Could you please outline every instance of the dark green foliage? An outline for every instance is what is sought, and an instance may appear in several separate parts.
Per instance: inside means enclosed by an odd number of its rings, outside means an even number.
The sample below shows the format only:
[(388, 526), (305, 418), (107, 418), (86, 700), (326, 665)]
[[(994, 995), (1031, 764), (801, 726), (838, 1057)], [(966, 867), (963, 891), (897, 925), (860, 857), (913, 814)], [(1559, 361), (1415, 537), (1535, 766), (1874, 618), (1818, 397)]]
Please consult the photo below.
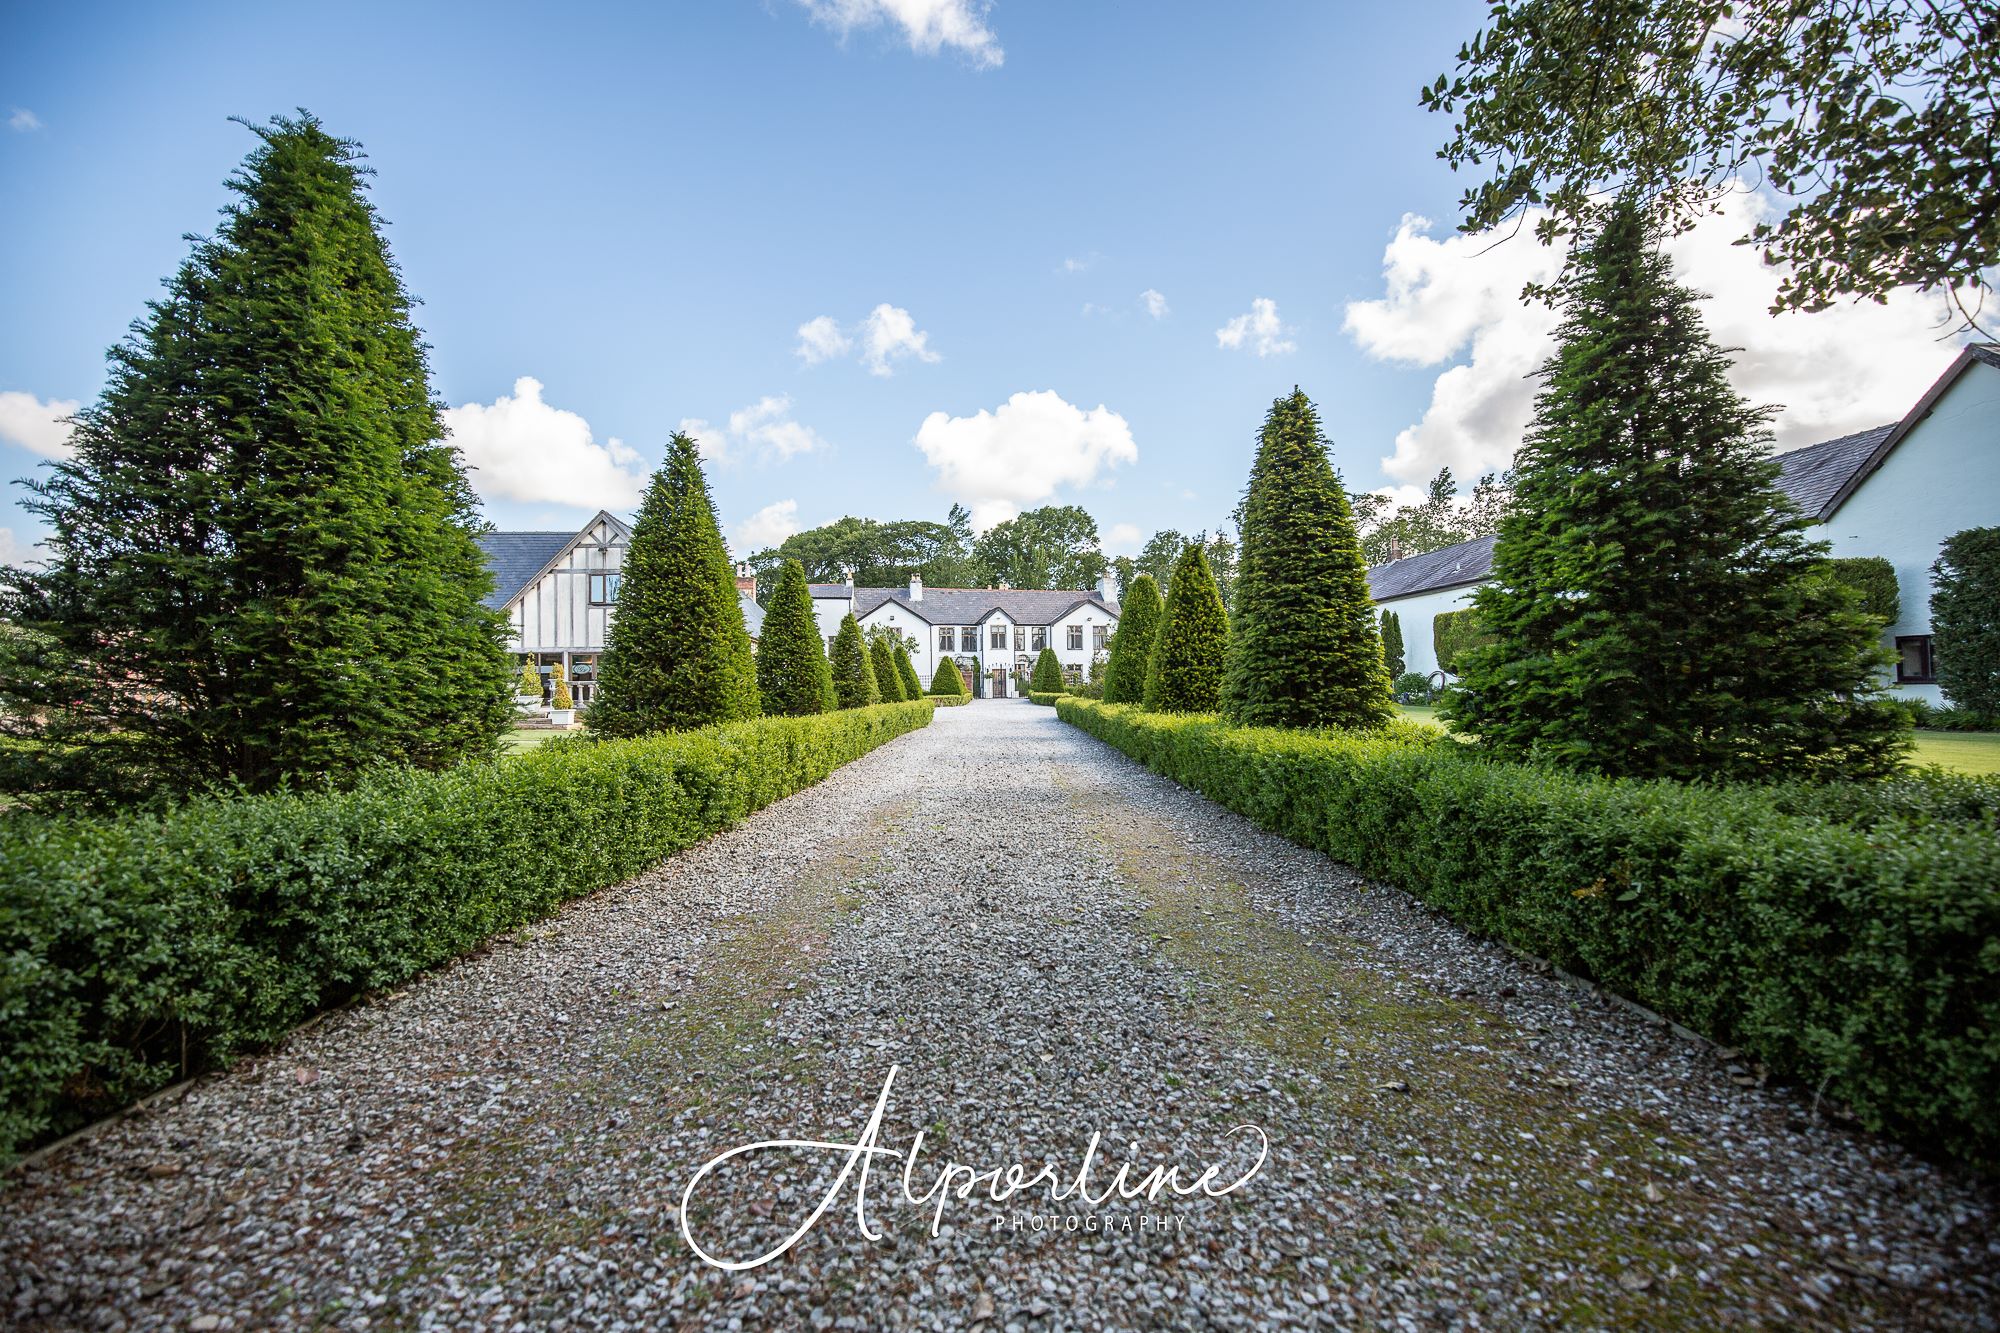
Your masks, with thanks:
[(985, 586), (1001, 584), (1024, 589), (1083, 589), (1091, 587), (1108, 566), (1099, 548), (1099, 533), (1094, 519), (1079, 506), (1048, 506), (1030, 510), (979, 535), (971, 547), (971, 563), (974, 581)]
[(1854, 595), (1823, 574), (1824, 545), (1806, 539), (1806, 522), (1775, 487), (1779, 465), (1768, 456), (1767, 410), (1750, 407), (1727, 382), (1728, 358), (1708, 340), (1693, 293), (1678, 285), (1635, 209), (1625, 206), (1582, 248), (1561, 288), (1566, 313), (1537, 403), (1537, 417), (1516, 459), (1513, 507), (1500, 528), (1491, 582), (1477, 591), (1472, 606), (1495, 643), (1461, 654), (1454, 665), (1463, 685), (1444, 704), (1453, 725), (1496, 754), (1612, 775), (1698, 779), (1760, 779), (1790, 774), (1863, 776), (1897, 771), (1909, 744), (1904, 716), (1881, 699), (1880, 625), (1854, 608)]
[(1422, 501), (1390, 509), (1390, 498), (1376, 493), (1351, 493), (1347, 496), (1353, 509), (1364, 558), (1372, 566), (1444, 549), (1477, 538), (1494, 534), (1511, 500), (1508, 480), (1489, 473), (1477, 479), (1468, 505), (1457, 504), (1457, 485), (1448, 466), (1433, 476)]
[(1392, 695), (1398, 703), (1416, 705), (1428, 705), (1435, 702), (1438, 694), (1428, 677), (1421, 673), (1407, 672), (1400, 675), (1392, 685)]
[(1144, 707), (1155, 711), (1201, 713), (1214, 712), (1219, 707), (1229, 638), (1229, 622), (1201, 545), (1187, 546), (1176, 564), (1149, 659), (1144, 690)]
[(1476, 607), (1464, 607), (1435, 614), (1432, 623), (1433, 650), (1440, 669), (1449, 674), (1459, 674), (1459, 663), (1462, 656), (1472, 650), (1495, 643), (1497, 637), (1482, 627)]
[(825, 647), (820, 637), (805, 571), (796, 560), (785, 560), (768, 600), (756, 655), (757, 679), (761, 705), (768, 715), (807, 716), (838, 707)]
[(880, 702), (880, 689), (869, 650), (855, 618), (850, 614), (843, 618), (832, 648), (830, 665), (836, 697), (841, 708), (865, 707)]
[(1031, 689), (1025, 694), (1031, 703), (1042, 706), (1053, 706), (1056, 701), (1066, 696), (1063, 690), (1045, 691)]
[(1828, 575), (1857, 594), (1856, 609), (1885, 626), (1894, 623), (1900, 616), (1900, 589), (1893, 564), (1883, 557), (1845, 557), (1826, 560), (1825, 570)]
[(1389, 685), (1363, 560), (1346, 494), (1333, 472), (1315, 408), (1301, 390), (1275, 400), (1264, 423), (1242, 510), (1241, 551), (1222, 707), (1231, 719), (1248, 725), (1370, 727), (1392, 716)]
[(769, 578), (786, 559), (796, 559), (804, 566), (810, 581), (842, 583), (850, 570), (859, 586), (904, 586), (913, 574), (933, 586), (959, 586), (970, 582), (968, 555), (972, 534), (969, 512), (954, 504), (945, 523), (917, 520), (884, 522), (847, 516), (824, 526), (794, 534), (776, 547), (753, 553), (747, 560), (760, 577), (760, 586), (769, 586)]
[(901, 677), (896, 666), (895, 651), (886, 638), (876, 638), (869, 645), (869, 659), (876, 683), (880, 702), (904, 702), (906, 698)]
[(933, 706), (919, 703), (809, 718), (773, 718), (627, 742), (563, 737), (520, 757), (433, 773), (381, 768), (352, 792), (196, 800), (162, 817), (87, 819), (0, 818), (0, 1159), (117, 1108), (169, 1082), (281, 1037), (315, 1012), (357, 993), (393, 986), (574, 899), (630, 877), (897, 736), (927, 725)]
[(2000, 714), (1980, 714), (1969, 709), (1951, 705), (1935, 706), (1922, 699), (1897, 697), (1891, 701), (1909, 717), (1913, 726), (1918, 729), (1951, 732), (1976, 732), (2000, 730)]
[(2000, 258), (2000, 225), (1991, 177), (1997, 128), (1992, 72), (2000, 66), (2000, 24), (1987, 0), (1873, 0), (1859, 4), (1724, 5), (1712, 0), (1498, 0), (1487, 8), (1484, 29), (1458, 52), (1458, 69), (1419, 90), (1423, 105), (1458, 117), (1441, 157), (1486, 174), (1461, 200), (1466, 231), (1501, 227), (1533, 208), (1543, 239), (1590, 228), (1613, 190), (1641, 197), (1662, 222), (1683, 230), (1752, 180), (1780, 203), (1776, 217), (1752, 225), (1748, 235), (1782, 276), (1776, 309), (1820, 310), (1854, 295), (1881, 300), (1904, 284), (1951, 292), (1969, 325)]
[(1119, 607), (1120, 619), (1109, 644), (1109, 660), (1104, 683), (1105, 701), (1137, 703), (1142, 701), (1153, 642), (1156, 638), (1163, 605), (1158, 587), (1151, 574), (1140, 574), (1125, 590)]
[(759, 711), (756, 668), (732, 568), (718, 528), (695, 441), (684, 432), (676, 432), (643, 500), (624, 562), (617, 606), (600, 666), (597, 696), (588, 712), (588, 726), (605, 736), (629, 737), (755, 717)]
[(899, 641), (894, 648), (894, 657), (897, 674), (903, 690), (903, 698), (911, 700), (923, 697), (924, 693), (907, 647)]
[(1053, 649), (1044, 647), (1038, 655), (1034, 665), (1030, 681), (1031, 690), (1047, 693), (1061, 693), (1064, 688), (1064, 679), (1060, 663)]
[(1381, 631), (1385, 671), (1393, 678), (1401, 677), (1405, 672), (1405, 648), (1399, 613), (1392, 611), (1384, 611), (1381, 618)]
[(1475, 933), (1545, 957), (1763, 1061), (1776, 1072), (1852, 1108), (1864, 1124), (1939, 1147), (1977, 1166), (2000, 1169), (2000, 1043), (2000, 894), (2000, 783), (1927, 773), (1881, 782), (1722, 787), (1609, 780), (1493, 761), (1429, 728), (1402, 722), (1366, 734), (1235, 728), (1205, 719), (1171, 718), (1065, 697), (1055, 704), (1062, 718), (1261, 825), (1408, 892)]
[(1947, 539), (1932, 571), (1934, 579), (1931, 606), (1936, 674), (1943, 693), (1961, 708), (1986, 717), (2000, 717), (2000, 526), (1965, 530)]
[(954, 661), (950, 658), (942, 658), (934, 671), (929, 693), (935, 696), (964, 696), (970, 694)]
[(36, 761), (5, 780), (11, 789), (102, 802), (232, 786), (263, 790), (285, 783), (338, 783), (379, 762), (439, 767), (492, 750), (511, 713), (502, 619), (479, 604), (492, 585), (474, 538), (482, 521), (429, 387), (426, 351), (366, 189), (360, 151), (306, 115), (251, 128), (260, 141), (228, 186), (235, 195), (214, 238), (201, 240), (129, 338), (110, 352), (109, 380), (98, 402), (78, 415), (72, 458), (52, 464), (25, 507), (49, 521), (49, 568), (0, 574), (0, 615), (29, 631), (36, 651), (0, 662), (0, 730), (30, 742)]

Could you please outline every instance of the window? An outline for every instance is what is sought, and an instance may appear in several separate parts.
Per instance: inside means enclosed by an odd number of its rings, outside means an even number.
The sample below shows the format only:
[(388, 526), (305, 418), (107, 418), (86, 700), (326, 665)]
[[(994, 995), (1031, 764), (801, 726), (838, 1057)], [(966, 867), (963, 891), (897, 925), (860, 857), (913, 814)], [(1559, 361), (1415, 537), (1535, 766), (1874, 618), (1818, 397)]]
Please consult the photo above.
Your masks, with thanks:
[(955, 651), (955, 631), (953, 627), (947, 626), (938, 628), (938, 651), (946, 653)]
[(961, 651), (967, 653), (976, 653), (978, 649), (978, 630), (976, 626), (963, 626), (959, 632), (959, 643)]
[(1006, 649), (1008, 636), (1006, 626), (996, 624), (991, 628), (989, 643), (990, 649), (998, 651)]
[(1026, 651), (1027, 633), (1025, 627), (1016, 626), (1014, 630), (1014, 651), (1018, 653)]
[(617, 573), (592, 573), (588, 576), (589, 584), (589, 600), (591, 605), (599, 606), (615, 604), (620, 589), (621, 575)]
[(1936, 682), (1931, 635), (1899, 636), (1894, 640), (1898, 656), (1895, 679), (1901, 684), (1926, 684)]
[(1031, 650), (1038, 653), (1048, 647), (1048, 626), (1037, 626), (1032, 628), (1031, 635)]
[(1092, 630), (1092, 645), (1094, 650), (1099, 651), (1105, 650), (1107, 646), (1107, 639), (1108, 627), (1103, 625), (1095, 625)]
[(1084, 643), (1084, 627), (1080, 625), (1072, 625), (1067, 627), (1067, 648), (1072, 651), (1081, 651)]

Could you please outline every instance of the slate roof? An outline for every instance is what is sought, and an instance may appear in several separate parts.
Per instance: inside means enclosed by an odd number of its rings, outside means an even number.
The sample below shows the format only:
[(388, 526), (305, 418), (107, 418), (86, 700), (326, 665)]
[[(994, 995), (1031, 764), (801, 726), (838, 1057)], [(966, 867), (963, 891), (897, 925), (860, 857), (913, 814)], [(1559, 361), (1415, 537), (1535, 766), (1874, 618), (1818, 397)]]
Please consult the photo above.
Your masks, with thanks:
[(1834, 502), (1860, 471), (1869, 465), (1879, 447), (1897, 430), (1899, 423), (1893, 423), (1797, 449), (1777, 456), (1781, 469), (1778, 485), (1806, 516), (1818, 522), (1828, 518)]
[(553, 531), (488, 532), (475, 537), (494, 576), (494, 589), (482, 602), (489, 609), (502, 609), (516, 596), (577, 536), (577, 531)]
[(1368, 573), (1371, 598), (1378, 602), (1482, 581), (1490, 574), (1495, 538), (1487, 536), (1431, 552), (1406, 558), (1371, 568)]
[[(1116, 616), (1118, 608), (1102, 601), (1093, 590), (972, 589), (925, 587), (921, 603), (910, 601), (908, 588), (857, 587), (853, 590), (857, 620), (891, 602), (931, 625), (975, 625), (997, 609), (1015, 623), (1030, 625), (1053, 624), (1081, 604), (1089, 603)], [(849, 590), (845, 584), (813, 584), (810, 591), (815, 598), (845, 598)]]
[(739, 604), (749, 635), (754, 638), (761, 638), (761, 629), (764, 619), (764, 613), (753, 595), (739, 589)]

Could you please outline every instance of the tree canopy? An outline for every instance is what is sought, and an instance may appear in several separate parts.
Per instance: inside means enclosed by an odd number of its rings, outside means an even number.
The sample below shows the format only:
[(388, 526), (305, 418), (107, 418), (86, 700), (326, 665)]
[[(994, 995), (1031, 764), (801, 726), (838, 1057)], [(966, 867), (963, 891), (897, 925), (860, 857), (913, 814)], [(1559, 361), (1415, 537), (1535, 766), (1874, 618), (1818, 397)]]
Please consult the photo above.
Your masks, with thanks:
[(972, 536), (969, 515), (962, 507), (954, 505), (944, 523), (919, 520), (880, 521), (850, 516), (791, 536), (777, 546), (751, 554), (746, 560), (760, 576), (760, 585), (787, 559), (799, 561), (811, 582), (841, 583), (851, 568), (858, 585), (884, 587), (905, 584), (913, 574), (934, 586), (962, 586), (972, 581), (967, 558)]
[(1991, 0), (1495, 0), (1482, 30), (1459, 50), (1457, 67), (1420, 91), (1422, 104), (1456, 118), (1441, 158), (1483, 177), (1462, 195), (1463, 231), (1485, 230), (1541, 209), (1534, 229), (1544, 241), (1593, 228), (1612, 192), (1638, 198), (1670, 230), (1689, 227), (1727, 193), (1758, 186), (1784, 200), (1777, 217), (1755, 223), (1745, 238), (1784, 270), (1776, 308), (1818, 310), (1844, 297), (1881, 298), (1896, 287), (1963, 288), (1983, 298), (2000, 252), (2000, 191), (1993, 172), (2000, 153), (1995, 71), (2000, 68), (2000, 23)]
[(979, 535), (972, 545), (971, 561), (977, 583), (987, 586), (1002, 584), (1022, 589), (1088, 589), (1109, 566), (1100, 549), (1096, 521), (1079, 506), (1065, 505), (1032, 509)]

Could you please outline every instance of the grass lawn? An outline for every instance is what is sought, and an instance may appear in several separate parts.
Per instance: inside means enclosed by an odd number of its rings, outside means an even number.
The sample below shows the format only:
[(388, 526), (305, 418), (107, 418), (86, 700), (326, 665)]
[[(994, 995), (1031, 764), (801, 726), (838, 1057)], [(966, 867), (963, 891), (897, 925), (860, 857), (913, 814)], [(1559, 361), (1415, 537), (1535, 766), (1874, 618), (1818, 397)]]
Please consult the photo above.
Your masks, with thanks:
[(536, 747), (555, 737), (567, 733), (553, 729), (534, 729), (516, 728), (510, 730), (502, 741), (502, 754), (511, 755), (523, 753)]
[[(2000, 776), (2000, 732), (1981, 732), (1959, 733), (1919, 730), (1914, 733), (1913, 765), (1937, 764), (1956, 772), (1979, 776)], [(1397, 705), (1399, 714), (1408, 719), (1443, 728), (1435, 707)]]

